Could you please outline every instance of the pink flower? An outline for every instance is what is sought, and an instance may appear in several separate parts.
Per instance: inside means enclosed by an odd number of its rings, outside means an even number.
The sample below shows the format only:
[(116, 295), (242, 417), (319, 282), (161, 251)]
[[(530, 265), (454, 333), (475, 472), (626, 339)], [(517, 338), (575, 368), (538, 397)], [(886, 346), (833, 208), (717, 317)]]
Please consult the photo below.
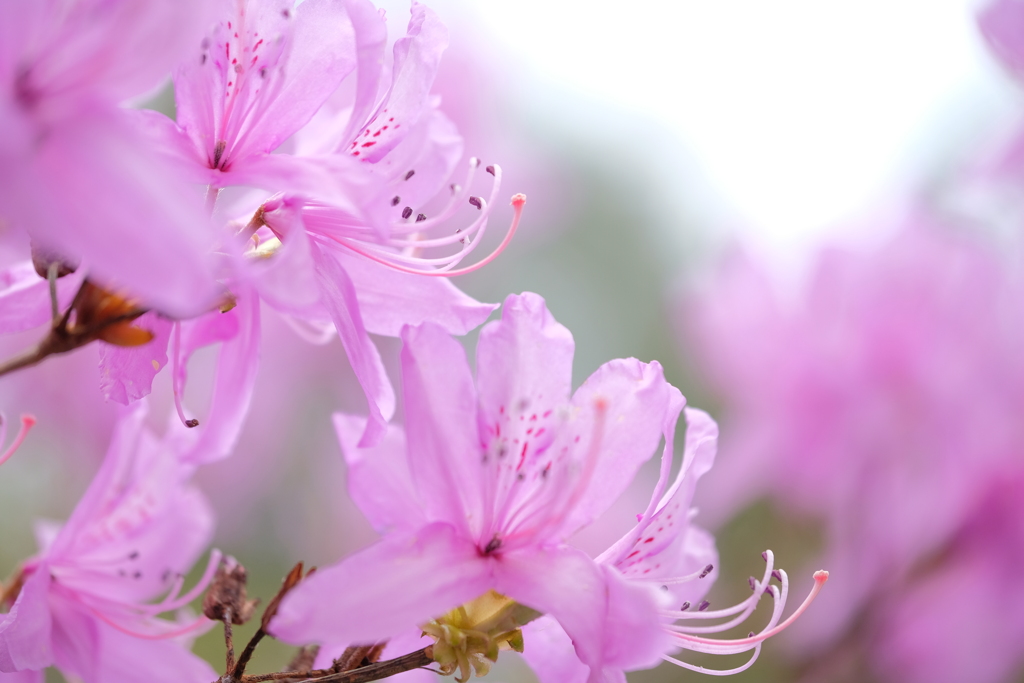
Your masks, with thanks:
[[(1024, 661), (1018, 645), (1024, 637), (1024, 589), (1019, 580), (1019, 569), (1024, 561), (1024, 471), (1017, 470), (994, 482), (948, 546), (944, 561), (937, 563), (903, 591), (887, 596), (892, 604), (875, 616), (872, 626), (872, 648), (876, 654), (874, 667), (882, 677), (907, 683), (954, 683), (965, 680), (989, 683), (1012, 680)], [(963, 596), (951, 603), (949, 595)], [(979, 652), (990, 653), (978, 658)]]
[[(485, 327), (479, 338), (475, 384), (461, 347), (434, 324), (404, 328), (402, 362), (406, 430), (391, 426), (379, 446), (366, 451), (355, 447), (361, 421), (340, 414), (335, 421), (349, 466), (350, 494), (385, 539), (335, 566), (319, 572), (289, 595), (273, 625), (275, 635), (291, 642), (351, 643), (389, 638), (493, 590), (552, 617), (574, 643), (575, 655), (596, 682), (621, 670), (651, 666), (677, 642), (715, 649), (700, 638), (671, 636), (668, 623), (681, 616), (663, 609), (662, 584), (676, 584), (674, 573), (714, 552), (697, 530), (693, 546), (680, 533), (689, 529), (688, 500), (696, 480), (713, 458), (713, 437), (697, 428), (684, 470), (663, 502), (661, 496), (670, 474), (675, 423), (685, 399), (663, 379), (661, 367), (632, 359), (607, 362), (570, 397), (573, 341), (568, 331), (552, 319), (539, 295), (508, 296), (501, 320)], [(638, 527), (597, 562), (565, 542), (566, 538), (601, 515), (665, 438), (662, 480)]]
[(210, 233), (200, 202), (136, 132), (117, 103), (152, 90), (179, 56), (179, 48), (190, 42), (204, 3), (192, 0), (148, 0), (144, 2), (81, 0), (66, 2), (45, 0), (29, 3), (5, 3), (0, 11), (0, 202), (0, 215), (16, 226), (24, 228), (38, 245), (72, 260), (82, 260), (95, 277), (112, 285), (127, 287), (139, 297), (171, 314), (192, 314), (211, 304), (216, 291), (209, 263)]
[[(193, 590), (181, 596), (183, 576), (208, 542), (213, 524), (206, 500), (186, 482), (194, 469), (179, 458), (175, 444), (159, 441), (143, 427), (145, 412), (139, 408), (127, 413), (118, 426), (102, 468), (66, 523), (61, 527), (41, 524), (37, 531), (41, 552), (22, 565), (11, 610), (0, 618), (0, 672), (37, 671), (52, 664), (87, 683), (137, 680), (139, 676), (158, 681), (209, 681), (217, 678), (210, 666), (190, 653), (183, 640), (209, 622), (180, 617), (175, 622), (157, 618), (160, 613), (177, 610), (192, 601), (207, 584), (220, 556), (214, 552), (205, 576)], [(166, 592), (160, 603), (148, 602)]]
[[(1021, 333), (1018, 290), (995, 255), (919, 212), (888, 243), (862, 254), (833, 248), (823, 253), (805, 296), (789, 311), (776, 302), (767, 279), (748, 263), (732, 262), (717, 284), (714, 297), (701, 302), (694, 318), (702, 363), (729, 406), (726, 418), (733, 441), (722, 448), (727, 465), (703, 487), (705, 508), (719, 518), (767, 494), (785, 509), (815, 517), (825, 525), (825, 558), (839, 580), (800, 632), (803, 650), (840, 639), (858, 612), (884, 613), (915, 587), (920, 572), (940, 558), (989, 492), (992, 480), (1019, 463), (1024, 434), (1019, 417), (1024, 406), (1024, 366), (1020, 361)], [(958, 669), (953, 679), (977, 680), (975, 670)], [(948, 617), (956, 621), (957, 606), (946, 604)]]
[(359, 176), (358, 164), (342, 164), (329, 158), (304, 160), (289, 154), (271, 154), (307, 122), (358, 64), (355, 36), (361, 31), (374, 30), (381, 19), (349, 8), (369, 3), (310, 0), (296, 8), (290, 0), (222, 0), (216, 4), (219, 15), (202, 40), (197, 39), (191, 53), (181, 61), (174, 78), (177, 107), (177, 124), (154, 112), (142, 112), (138, 122), (192, 180), (218, 188), (234, 185), (250, 185), (276, 191), (289, 189), (331, 195), (346, 189), (337, 177)]

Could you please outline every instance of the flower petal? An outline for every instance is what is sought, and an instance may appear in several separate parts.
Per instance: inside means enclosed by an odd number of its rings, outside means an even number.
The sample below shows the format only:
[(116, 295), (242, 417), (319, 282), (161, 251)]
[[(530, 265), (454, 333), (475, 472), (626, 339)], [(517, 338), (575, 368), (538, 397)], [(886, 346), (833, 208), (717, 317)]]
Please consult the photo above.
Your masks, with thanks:
[(107, 399), (126, 405), (149, 394), (151, 390), (154, 377), (168, 362), (167, 348), (173, 322), (154, 312), (149, 312), (137, 319), (132, 325), (153, 333), (154, 337), (150, 342), (138, 347), (123, 347), (103, 343), (99, 344), (100, 368), (100, 387)]
[(505, 554), (495, 565), (495, 590), (556, 619), (572, 640), (578, 657), (594, 671), (601, 671), (606, 667), (625, 669), (652, 666), (671, 645), (659, 619), (657, 597), (652, 586), (627, 581), (613, 569), (597, 564), (582, 551), (563, 546)]
[[(208, 323), (203, 333), (199, 327), (193, 328), (193, 340), (183, 344), (189, 355), (198, 347), (224, 338), (223, 334), (231, 327), (236, 331), (225, 340), (218, 355), (217, 366), (209, 412), (198, 428), (190, 430), (186, 438), (196, 435), (194, 443), (182, 456), (186, 461), (198, 464), (211, 462), (225, 458), (232, 453), (248, 411), (259, 368), (261, 333), (259, 297), (250, 290), (237, 287), (235, 308), (226, 313), (215, 312), (204, 317)], [(185, 367), (181, 362), (179, 371)]]
[[(589, 482), (563, 528), (571, 533), (595, 519), (612, 504), (631, 482), (640, 466), (650, 458), (664, 435), (670, 449), (676, 419), (685, 404), (680, 392), (665, 381), (661, 365), (655, 361), (648, 364), (634, 359), (616, 359), (601, 366), (575, 393), (572, 400), (576, 424), (573, 430), (564, 430), (565, 436), (578, 435), (581, 440), (574, 445), (580, 459), (592, 448), (597, 448), (597, 459)], [(599, 430), (596, 421), (597, 405), (605, 405), (604, 427)], [(560, 447), (557, 441), (553, 449)]]
[[(0, 320), (4, 334), (15, 333), (43, 325), (51, 321), (51, 309), (48, 281), (37, 274), (31, 261), (18, 262), (0, 273)], [(57, 280), (58, 300), (62, 311), (69, 305), (82, 281), (82, 274), (77, 272)]]
[(523, 629), (524, 650), (522, 655), (542, 683), (587, 683), (591, 668), (580, 661), (576, 654), (572, 641), (555, 619), (546, 615), (526, 625)]
[(366, 418), (337, 413), (332, 417), (347, 466), (348, 488), (352, 499), (378, 532), (400, 529), (411, 530), (422, 526), (425, 521), (418, 493), (413, 484), (406, 455), (405, 431), (399, 426), (387, 425), (387, 431), (379, 443), (369, 448), (359, 448), (357, 444), (365, 429)]
[(104, 624), (100, 626), (101, 632), (101, 650), (97, 664), (97, 682), (108, 683), (133, 683), (141, 678), (152, 683), (206, 683), (217, 680), (218, 675), (206, 661), (191, 652), (187, 644), (174, 640), (159, 640), (141, 639), (121, 632)]
[(193, 315), (209, 308), (217, 292), (210, 263), (211, 238), (215, 234), (192, 188), (166, 168), (143, 139), (121, 120), (119, 112), (83, 108), (75, 118), (51, 129), (40, 145), (33, 146), (27, 158), (10, 158), (0, 153), (0, 200), (8, 216), (26, 229), (40, 245), (87, 262), (94, 278), (102, 280), (109, 287), (123, 287), (150, 306), (175, 316)]
[(10, 673), (25, 669), (41, 669), (52, 664), (54, 660), (51, 638), (52, 623), (48, 597), (51, 580), (48, 567), (43, 563), (27, 578), (10, 612), (0, 617), (0, 672)]
[(477, 381), (480, 394), (481, 417), (489, 423), (501, 420), (514, 429), (518, 428), (520, 413), (527, 416), (564, 405), (570, 398), (574, 343), (571, 333), (551, 316), (541, 296), (528, 292), (521, 295), (509, 295), (504, 302), (501, 319), (485, 326), (480, 334), (476, 355)]
[(363, 447), (374, 445), (384, 436), (387, 422), (393, 414), (395, 407), (395, 394), (382, 363), (379, 353), (363, 326), (360, 309), (352, 283), (345, 269), (333, 255), (315, 246), (313, 252), (323, 303), (329, 311), (347, 355), (351, 366), (366, 395), (370, 415), (370, 419), (359, 445)]
[(480, 596), (490, 588), (486, 562), (482, 561), (475, 545), (467, 541), (450, 525), (436, 522), (413, 533), (396, 533), (331, 567), (318, 571), (300, 584), (287, 596), (270, 628), (276, 638), (295, 644), (382, 641)]
[(371, 333), (390, 336), (398, 336), (403, 325), (417, 325), (427, 321), (437, 324), (450, 334), (462, 335), (482, 324), (497, 306), (478, 302), (462, 292), (446, 278), (432, 278), (400, 272), (358, 256), (339, 250), (335, 253), (354, 284), (366, 328)]
[(414, 482), (419, 490), (431, 493), (423, 501), (428, 518), (445, 520), (471, 535), (482, 528), (484, 506), (482, 478), (485, 471), (481, 459), (481, 448), (477, 430), (476, 391), (463, 348), (440, 327), (430, 322), (416, 327), (405, 327), (402, 332), (403, 347), (401, 353), (403, 400), (408, 448), (408, 460)]
[(379, 160), (401, 141), (418, 121), (428, 101), (429, 92), (434, 80), (441, 57), (448, 45), (448, 30), (433, 11), (421, 4), (414, 3), (406, 35), (395, 42), (392, 83), (382, 110), (363, 126), (362, 132), (355, 136), (350, 144), (355, 151), (343, 150), (353, 155), (358, 154), (360, 159), (375, 162)]

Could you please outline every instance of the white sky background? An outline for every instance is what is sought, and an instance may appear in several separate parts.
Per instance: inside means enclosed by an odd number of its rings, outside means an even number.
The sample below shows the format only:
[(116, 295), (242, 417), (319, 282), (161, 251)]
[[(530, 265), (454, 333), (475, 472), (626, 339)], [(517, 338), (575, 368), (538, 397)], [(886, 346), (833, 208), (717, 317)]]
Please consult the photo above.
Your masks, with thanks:
[[(449, 21), (454, 13), (475, 12), (484, 29), (505, 43), (493, 49), (510, 51), (523, 65), (530, 98), (559, 100), (538, 104), (559, 111), (567, 121), (587, 122), (595, 100), (658, 123), (677, 137), (669, 148), (686, 150), (689, 169), (709, 191), (721, 220), (775, 255), (805, 251), (824, 234), (891, 197), (894, 188), (911, 185), (924, 167), (951, 153), (952, 141), (996, 124), (1005, 126), (1021, 97), (989, 58), (975, 27), (971, 0), (670, 0), (628, 3), (603, 0), (435, 0), (431, 4)], [(463, 29), (473, 22), (450, 21)]]

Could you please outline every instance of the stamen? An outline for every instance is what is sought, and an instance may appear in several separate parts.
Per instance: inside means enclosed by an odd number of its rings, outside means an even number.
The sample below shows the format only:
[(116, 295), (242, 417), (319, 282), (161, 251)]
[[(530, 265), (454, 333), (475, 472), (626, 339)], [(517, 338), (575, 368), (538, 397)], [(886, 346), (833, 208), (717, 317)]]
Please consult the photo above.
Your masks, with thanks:
[(816, 597), (827, 580), (829, 575), (828, 571), (820, 570), (813, 574), (815, 584), (802, 604), (783, 622), (758, 634), (741, 639), (733, 640), (715, 639), (686, 634), (676, 634), (677, 638), (688, 643), (707, 646), (727, 646), (731, 648), (746, 646), (754, 646), (783, 631), (799, 618)]
[[(2, 453), (0, 453), (0, 465), (4, 464), (7, 460), (11, 458), (24, 441), (29, 431), (36, 423), (36, 418), (30, 414), (22, 414), (20, 418), (21, 420), (21, 428), (9, 447)], [(1, 413), (0, 416), (0, 446), (6, 439), (6, 421)]]
[(697, 608), (699, 612), (703, 612), (708, 609), (709, 606), (710, 608), (710, 602), (706, 600), (703, 600)]
[[(394, 254), (388, 254), (391, 260), (375, 253), (368, 248), (357, 246), (352, 240), (336, 235), (323, 235), (326, 237), (369, 259), (398, 271), (413, 274), (440, 277), (451, 277), (476, 271), (494, 260), (508, 246), (518, 227), (526, 200), (526, 196), (522, 194), (515, 194), (512, 199), (514, 214), (509, 230), (501, 243), (491, 254), (475, 264), (466, 268), (451, 270), (446, 270), (442, 268), (435, 270), (423, 270), (397, 264), (393, 260), (402, 260), (400, 255)], [(456, 256), (457, 260), (470, 251), (480, 240), (476, 240)], [(422, 246), (433, 246), (427, 241), (423, 241)], [(459, 261), (455, 260), (448, 267)], [(410, 208), (407, 215), (411, 215)]]
[(401, 197), (397, 195), (392, 199), (391, 204), (393, 206), (397, 206), (401, 201)]
[(702, 579), (706, 577), (713, 569), (713, 564), (708, 564), (699, 575), (697, 579)]
[(405, 175), (403, 179), (407, 181), (413, 177), (415, 173), (415, 170), (409, 170)]
[(495, 167), (492, 165), (490, 165), (485, 168), (485, 171), (493, 176), (495, 175)]
[(417, 215), (415, 223), (419, 223), (425, 221), (427, 218), (425, 214), (421, 213)]
[(482, 209), (483, 206), (482, 201), (479, 197), (471, 196), (468, 201), (471, 205), (478, 209)]
[(761, 643), (754, 648), (754, 653), (751, 658), (744, 664), (733, 669), (725, 670), (708, 669), (704, 667), (688, 663), (667, 655), (660, 656), (663, 660), (689, 670), (708, 675), (719, 676), (727, 676), (743, 672), (748, 669), (756, 662), (761, 650)]
[(413, 211), (411, 207), (408, 206), (403, 209), (402, 216), (403, 219), (407, 219), (412, 215)]

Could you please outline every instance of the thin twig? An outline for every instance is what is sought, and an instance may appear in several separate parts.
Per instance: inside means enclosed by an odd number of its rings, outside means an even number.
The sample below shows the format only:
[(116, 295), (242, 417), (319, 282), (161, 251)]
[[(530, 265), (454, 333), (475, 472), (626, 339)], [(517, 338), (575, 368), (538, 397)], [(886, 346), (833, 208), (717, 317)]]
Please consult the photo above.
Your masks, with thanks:
[(225, 607), (224, 615), (223, 619), (226, 649), (226, 662), (225, 673), (231, 675), (235, 668), (235, 659), (233, 639), (232, 618), (232, 611), (230, 607)]
[(35, 365), (51, 356), (69, 352), (95, 341), (104, 330), (111, 326), (136, 319), (145, 313), (147, 309), (134, 309), (126, 313), (109, 318), (94, 326), (90, 326), (80, 330), (67, 328), (70, 310), (53, 326), (47, 336), (34, 347), (0, 364), (0, 377), (15, 371)]
[(432, 645), (428, 647), (391, 660), (372, 664), (349, 671), (337, 672), (329, 669), (304, 672), (300, 671), (292, 671), (240, 677), (241, 683), (258, 683), (288, 679), (298, 679), (318, 683), (366, 683), (386, 678), (407, 671), (427, 666), (433, 662)]

